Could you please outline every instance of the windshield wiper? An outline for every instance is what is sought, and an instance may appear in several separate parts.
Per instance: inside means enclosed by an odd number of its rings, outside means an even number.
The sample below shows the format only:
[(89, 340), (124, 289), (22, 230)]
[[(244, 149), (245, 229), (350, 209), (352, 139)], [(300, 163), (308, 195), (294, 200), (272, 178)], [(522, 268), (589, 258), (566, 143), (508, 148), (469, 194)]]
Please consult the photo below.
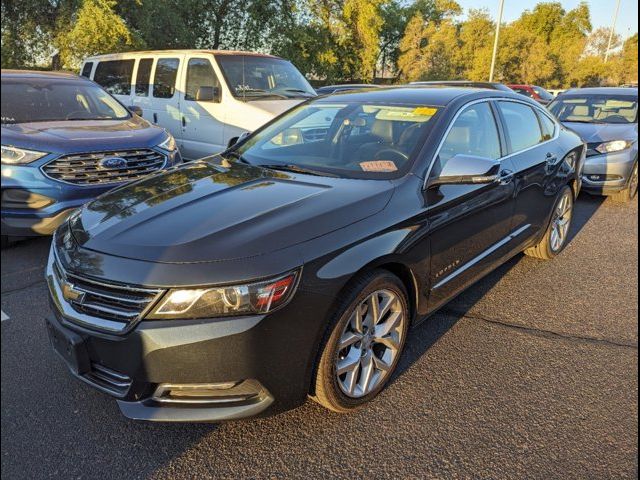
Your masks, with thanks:
[(283, 88), (285, 89), (280, 89), (280, 91), (295, 93), (300, 93), (304, 94), (309, 97), (311, 97), (315, 96), (315, 95), (308, 91), (302, 89), (294, 88)]
[(225, 155), (233, 158), (240, 162), (245, 164), (252, 165), (248, 160), (239, 153), (236, 151), (230, 151), (225, 153)]
[(338, 177), (338, 175), (333, 174), (322, 171), (313, 170), (313, 169), (306, 168), (291, 164), (261, 164), (257, 165), (263, 168), (280, 171), (287, 171), (289, 172), (305, 174), (317, 176), (334, 177)]
[(261, 89), (250, 88), (248, 89), (244, 89), (238, 92), (238, 96), (248, 97), (252, 97), (257, 98), (274, 96), (283, 99), (288, 99), (285, 95), (280, 94)]

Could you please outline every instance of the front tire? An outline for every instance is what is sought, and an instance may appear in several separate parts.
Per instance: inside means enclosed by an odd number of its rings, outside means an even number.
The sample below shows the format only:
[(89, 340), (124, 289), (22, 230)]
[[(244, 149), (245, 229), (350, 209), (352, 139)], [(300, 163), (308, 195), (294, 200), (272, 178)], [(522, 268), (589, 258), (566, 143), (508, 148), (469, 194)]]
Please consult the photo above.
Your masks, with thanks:
[(330, 326), (330, 335), (324, 342), (316, 370), (314, 400), (330, 410), (341, 413), (347, 413), (369, 402), (385, 387), (396, 368), (405, 344), (410, 319), (407, 292), (401, 281), (389, 272), (377, 270), (358, 278), (349, 289)]
[(572, 189), (565, 185), (555, 205), (550, 224), (541, 241), (536, 245), (527, 249), (524, 253), (529, 256), (544, 260), (549, 260), (555, 258), (566, 246), (573, 216), (574, 197)]
[(638, 161), (634, 165), (634, 166), (626, 188), (621, 191), (610, 196), (613, 201), (621, 203), (625, 203), (629, 202), (634, 199), (638, 192)]

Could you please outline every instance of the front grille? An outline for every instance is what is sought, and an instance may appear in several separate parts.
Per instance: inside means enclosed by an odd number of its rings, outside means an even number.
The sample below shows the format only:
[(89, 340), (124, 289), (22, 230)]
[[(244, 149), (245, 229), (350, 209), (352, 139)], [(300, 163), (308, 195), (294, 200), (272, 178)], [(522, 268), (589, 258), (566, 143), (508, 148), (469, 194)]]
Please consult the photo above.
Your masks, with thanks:
[[(163, 168), (167, 160), (165, 155), (150, 149), (138, 149), (138, 150), (98, 152), (65, 155), (51, 161), (43, 167), (43, 172), (52, 179), (74, 184), (83, 185), (106, 184), (128, 182)], [(110, 158), (124, 159), (122, 166), (110, 167), (104, 164)]]
[(83, 314), (127, 324), (139, 320), (163, 290), (128, 286), (94, 280), (64, 271), (56, 259), (53, 265), (55, 279), (59, 286), (65, 301), (76, 311)]

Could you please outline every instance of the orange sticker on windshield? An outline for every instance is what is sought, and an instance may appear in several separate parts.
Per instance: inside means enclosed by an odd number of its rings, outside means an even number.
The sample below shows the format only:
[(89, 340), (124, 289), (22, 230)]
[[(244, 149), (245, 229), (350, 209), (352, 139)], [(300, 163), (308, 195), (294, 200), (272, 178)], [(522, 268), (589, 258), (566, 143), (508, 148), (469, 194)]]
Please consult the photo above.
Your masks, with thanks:
[(374, 172), (391, 172), (397, 170), (395, 163), (391, 161), (381, 160), (371, 161), (361, 162), (360, 165), (363, 171)]
[(428, 116), (434, 116), (437, 111), (437, 109), (432, 107), (417, 107), (413, 112), (413, 114), (417, 115)]

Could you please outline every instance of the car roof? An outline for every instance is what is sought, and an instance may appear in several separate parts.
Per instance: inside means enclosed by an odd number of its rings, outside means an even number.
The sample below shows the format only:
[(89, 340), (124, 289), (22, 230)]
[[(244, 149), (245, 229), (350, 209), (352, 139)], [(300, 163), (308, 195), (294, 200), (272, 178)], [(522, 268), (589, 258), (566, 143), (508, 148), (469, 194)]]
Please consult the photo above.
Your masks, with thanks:
[(327, 103), (344, 101), (370, 103), (381, 102), (391, 104), (405, 104), (439, 106), (444, 107), (459, 98), (466, 96), (477, 98), (510, 98), (521, 100), (522, 96), (517, 94), (503, 91), (477, 88), (423, 85), (417, 84), (392, 87), (388, 87), (353, 91), (353, 90), (340, 91), (328, 96), (320, 97), (319, 102)]
[(199, 49), (168, 49), (166, 50), (152, 50), (134, 51), (91, 56), (84, 59), (86, 61), (90, 61), (114, 59), (131, 58), (146, 55), (161, 55), (174, 54), (178, 55), (187, 54), (211, 54), (223, 56), (224, 55), (236, 55), (262, 57), (266, 58), (281, 59), (281, 57), (257, 52), (229, 50)]
[(565, 91), (562, 95), (564, 96), (569, 95), (608, 95), (606, 94), (613, 95), (638, 96), (638, 88), (618, 87), (591, 87), (589, 88), (576, 88)]
[(50, 71), (28, 70), (2, 69), (1, 74), (3, 78), (11, 78), (54, 79), (61, 80), (59, 79), (82, 81), (88, 81), (85, 77), (80, 77), (75, 73), (60, 71)]

